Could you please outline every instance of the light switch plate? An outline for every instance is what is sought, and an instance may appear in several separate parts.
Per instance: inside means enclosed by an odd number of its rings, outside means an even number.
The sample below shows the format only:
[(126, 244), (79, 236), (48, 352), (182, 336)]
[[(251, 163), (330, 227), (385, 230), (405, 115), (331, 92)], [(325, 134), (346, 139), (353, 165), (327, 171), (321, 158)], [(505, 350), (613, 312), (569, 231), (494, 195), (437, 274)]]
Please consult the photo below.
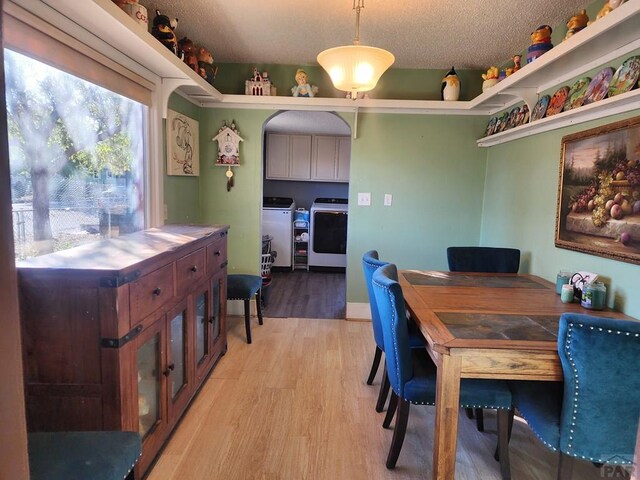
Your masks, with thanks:
[(391, 206), (393, 197), (392, 194), (385, 194), (384, 197), (384, 206)]
[(371, 194), (369, 193), (358, 193), (358, 206), (370, 206), (371, 204)]

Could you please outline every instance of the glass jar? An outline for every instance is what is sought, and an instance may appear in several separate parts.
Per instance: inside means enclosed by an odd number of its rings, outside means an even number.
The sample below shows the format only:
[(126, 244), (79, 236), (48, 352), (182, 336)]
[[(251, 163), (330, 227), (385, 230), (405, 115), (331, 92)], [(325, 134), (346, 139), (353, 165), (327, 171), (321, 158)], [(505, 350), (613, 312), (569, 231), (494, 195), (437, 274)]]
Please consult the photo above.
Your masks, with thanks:
[(572, 273), (568, 271), (561, 270), (557, 275), (556, 282), (556, 294), (561, 294), (562, 288), (562, 286), (569, 283), (572, 275)]
[(564, 284), (561, 288), (561, 299), (562, 303), (572, 303), (574, 299), (574, 289), (573, 285), (569, 284)]
[(585, 283), (583, 287), (582, 294), (581, 306), (588, 309), (597, 310), (601, 310), (605, 307), (606, 287), (602, 282), (594, 282), (592, 283)]

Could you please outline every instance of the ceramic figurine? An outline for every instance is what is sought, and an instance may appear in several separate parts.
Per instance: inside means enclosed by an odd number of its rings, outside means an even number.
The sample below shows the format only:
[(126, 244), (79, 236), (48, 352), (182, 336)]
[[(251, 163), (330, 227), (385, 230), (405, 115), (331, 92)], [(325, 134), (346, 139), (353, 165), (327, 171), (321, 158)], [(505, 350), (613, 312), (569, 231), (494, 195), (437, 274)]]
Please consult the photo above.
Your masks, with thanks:
[(194, 44), (191, 40), (185, 37), (178, 41), (178, 46), (179, 56), (182, 58), (183, 62), (196, 72), (198, 72), (198, 60), (196, 54), (196, 49)]
[[(595, 20), (594, 21), (599, 19), (605, 16), (625, 2), (627, 0), (608, 0), (601, 9), (598, 13)], [(592, 23), (594, 22), (589, 22)]]
[(482, 87), (483, 92), (498, 83), (498, 77), (499, 75), (498, 68), (493, 66), (488, 69), (486, 74), (481, 74), (484, 81)]
[(292, 95), (295, 97), (313, 97), (317, 94), (318, 90), (318, 86), (312, 86), (308, 84), (308, 77), (306, 72), (302, 69), (298, 69), (296, 73), (295, 78), (297, 85), (292, 88)]
[(460, 91), (460, 82), (453, 66), (450, 71), (446, 74), (442, 81), (441, 88), (441, 100), (448, 101), (456, 101), (459, 99)]
[(176, 55), (177, 55), (177, 38), (174, 32), (177, 25), (178, 19), (171, 21), (168, 16), (161, 14), (159, 10), (156, 10), (156, 17), (154, 18), (152, 30), (152, 35)]
[(566, 25), (567, 25), (568, 30), (564, 38), (565, 41), (579, 31), (585, 28), (588, 24), (589, 19), (584, 8), (580, 13), (570, 18)]
[(517, 54), (513, 56), (513, 64), (514, 62), (513, 72), (514, 72), (518, 71), (521, 67), (521, 55), (519, 54)]
[(201, 47), (197, 50), (196, 55), (198, 62), (198, 72), (202, 78), (206, 80), (210, 84), (212, 85), (218, 70), (217, 66), (214, 66), (214, 59), (212, 54), (209, 50), (204, 47)]
[(271, 96), (271, 83), (268, 77), (268, 73), (266, 72), (260, 73), (254, 66), (252, 77), (248, 80), (245, 81), (245, 95), (264, 96)]
[(548, 25), (543, 25), (538, 27), (535, 31), (531, 33), (531, 44), (528, 48), (527, 59), (527, 63), (531, 63), (537, 58), (554, 47), (551, 41), (552, 28)]

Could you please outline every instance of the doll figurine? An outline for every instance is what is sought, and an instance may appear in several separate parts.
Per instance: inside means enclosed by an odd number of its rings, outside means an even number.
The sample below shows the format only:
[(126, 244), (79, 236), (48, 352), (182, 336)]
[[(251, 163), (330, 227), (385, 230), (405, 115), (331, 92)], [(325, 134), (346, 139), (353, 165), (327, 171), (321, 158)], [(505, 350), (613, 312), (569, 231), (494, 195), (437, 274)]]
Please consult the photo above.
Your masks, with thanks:
[(318, 90), (318, 86), (312, 86), (308, 84), (308, 78), (306, 72), (302, 69), (298, 69), (296, 73), (295, 78), (297, 85), (292, 88), (292, 95), (295, 97), (313, 97), (317, 94)]
[(518, 71), (521, 67), (521, 55), (517, 54), (513, 56), (513, 64), (514, 62), (513, 72), (514, 72)]

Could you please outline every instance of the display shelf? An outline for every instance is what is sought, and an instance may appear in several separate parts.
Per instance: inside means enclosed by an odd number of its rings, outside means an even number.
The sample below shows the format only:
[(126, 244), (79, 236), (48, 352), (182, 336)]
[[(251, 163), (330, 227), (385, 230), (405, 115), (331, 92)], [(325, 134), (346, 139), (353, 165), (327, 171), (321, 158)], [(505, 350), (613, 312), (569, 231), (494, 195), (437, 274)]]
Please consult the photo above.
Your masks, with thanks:
[(477, 140), (477, 145), (481, 147), (488, 147), (536, 134), (541, 133), (571, 125), (575, 125), (600, 118), (630, 111), (640, 109), (640, 90), (636, 89), (617, 96), (606, 99), (548, 117)]
[(163, 118), (166, 117), (166, 104), (171, 93), (176, 90), (198, 103), (222, 100), (223, 95), (198, 75), (147, 31), (110, 0), (92, 0), (79, 3), (75, 0), (44, 0), (40, 2), (27, 1), (23, 6), (29, 9), (29, 4), (33, 4), (37, 14), (37, 3), (43, 3), (85, 29), (88, 35), (96, 36), (112, 48), (128, 57), (162, 79)]
[[(161, 111), (166, 117), (166, 107), (170, 94), (176, 91), (198, 105), (211, 108), (342, 111), (356, 112), (356, 126), (358, 112), (454, 115), (490, 115), (524, 100), (532, 108), (540, 93), (555, 86), (566, 83), (583, 73), (603, 65), (640, 48), (638, 25), (640, 21), (640, 0), (630, 0), (562, 43), (472, 100), (453, 102), (423, 100), (358, 99), (332, 98), (264, 97), (222, 94), (196, 74), (110, 0), (91, 0), (80, 3), (75, 0), (21, 0), (18, 5), (53, 24), (67, 23), (72, 28), (64, 30), (89, 46), (102, 45), (107, 47), (97, 50), (128, 68), (142, 68), (161, 79), (160, 85)], [(633, 109), (638, 96), (630, 96), (558, 116), (545, 122), (526, 125), (479, 141), (479, 145), (486, 146), (574, 123)]]
[(481, 94), (470, 102), (470, 109), (488, 108), (491, 114), (509, 107), (523, 100), (533, 109), (539, 93), (567, 82), (585, 72), (603, 65), (640, 47), (639, 29), (640, 19), (640, 1), (635, 0), (627, 2), (563, 42), (535, 60)]
[[(309, 237), (308, 239), (309, 231), (309, 223), (304, 221), (304, 227), (301, 221), (295, 221), (293, 227), (293, 269), (308, 269), (308, 255)], [(306, 240), (302, 239), (303, 234), (306, 235)]]

